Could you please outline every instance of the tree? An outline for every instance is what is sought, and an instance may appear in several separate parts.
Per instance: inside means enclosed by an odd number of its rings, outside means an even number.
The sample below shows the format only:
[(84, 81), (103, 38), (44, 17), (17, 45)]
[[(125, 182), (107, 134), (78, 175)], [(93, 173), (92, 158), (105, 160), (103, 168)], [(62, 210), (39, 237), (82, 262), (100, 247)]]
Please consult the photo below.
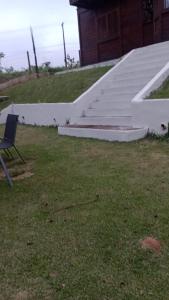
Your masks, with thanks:
[(69, 69), (78, 68), (79, 66), (79, 62), (74, 60), (76, 59), (73, 57), (72, 59), (69, 54), (68, 54), (66, 58), (67, 62), (67, 66)]
[(2, 52), (0, 52), (0, 72), (2, 72), (2, 67), (1, 62), (2, 58), (6, 57), (4, 56), (6, 55)]

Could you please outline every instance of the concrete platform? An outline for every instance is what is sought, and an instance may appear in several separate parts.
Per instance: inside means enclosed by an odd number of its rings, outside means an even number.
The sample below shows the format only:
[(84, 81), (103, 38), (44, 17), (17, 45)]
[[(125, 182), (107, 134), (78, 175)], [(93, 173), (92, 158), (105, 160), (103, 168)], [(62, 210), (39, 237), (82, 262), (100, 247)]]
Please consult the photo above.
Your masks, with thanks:
[(58, 133), (61, 135), (73, 136), (76, 137), (91, 138), (103, 140), (112, 141), (127, 142), (136, 140), (141, 139), (145, 137), (147, 133), (147, 129), (145, 128), (136, 128), (125, 126), (101, 126), (82, 125), (76, 126), (78, 125), (66, 125), (68, 126), (58, 127)]

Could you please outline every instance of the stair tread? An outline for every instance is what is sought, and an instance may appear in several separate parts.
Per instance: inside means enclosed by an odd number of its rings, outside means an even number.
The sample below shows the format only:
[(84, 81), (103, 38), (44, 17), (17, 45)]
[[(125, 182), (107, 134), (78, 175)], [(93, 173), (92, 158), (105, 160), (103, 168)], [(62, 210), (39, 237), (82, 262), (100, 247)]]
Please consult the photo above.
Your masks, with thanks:
[(113, 130), (135, 130), (144, 129), (142, 128), (137, 128), (130, 126), (126, 126), (114, 125), (116, 126), (112, 125), (84, 125), (76, 124), (72, 124), (70, 125), (66, 125), (62, 127), (67, 128), (76, 128), (87, 129), (85, 128), (90, 129), (96, 129)]

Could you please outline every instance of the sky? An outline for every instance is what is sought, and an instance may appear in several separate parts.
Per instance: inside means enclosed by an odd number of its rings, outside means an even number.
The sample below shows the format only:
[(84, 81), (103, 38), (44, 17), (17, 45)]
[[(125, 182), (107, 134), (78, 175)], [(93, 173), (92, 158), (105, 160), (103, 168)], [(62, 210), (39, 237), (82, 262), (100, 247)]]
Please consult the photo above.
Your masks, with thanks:
[(40, 65), (49, 60), (53, 66), (60, 66), (64, 65), (63, 45), (63, 41), (61, 23), (64, 22), (67, 55), (68, 54), (76, 60), (79, 60), (79, 44), (78, 27), (76, 7), (70, 6), (69, 1), (70, 0), (0, 0), (0, 52), (4, 53), (5, 57), (2, 61), (2, 66), (6, 68), (12, 66), (17, 69), (27, 68), (27, 61), (26, 50), (30, 53), (31, 64), (34, 65), (34, 61), (30, 33), (30, 26), (32, 26), (34, 35), (35, 43), (37, 50), (38, 64)]

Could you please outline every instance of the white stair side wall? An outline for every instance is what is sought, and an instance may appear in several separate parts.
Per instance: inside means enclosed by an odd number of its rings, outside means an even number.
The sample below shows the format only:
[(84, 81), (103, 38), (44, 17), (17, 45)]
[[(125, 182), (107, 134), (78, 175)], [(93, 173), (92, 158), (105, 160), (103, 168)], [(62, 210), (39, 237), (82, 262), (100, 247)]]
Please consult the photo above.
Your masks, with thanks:
[(159, 88), (168, 77), (169, 75), (169, 62), (168, 62), (147, 84), (132, 100), (132, 103), (138, 102), (142, 102), (144, 98), (148, 97), (152, 91), (153, 91)]
[[(169, 116), (169, 99), (152, 99), (150, 100), (148, 99), (141, 102), (137, 102), (133, 103), (133, 117), (132, 122), (133, 120), (133, 126), (144, 127), (145, 127), (149, 128), (149, 132), (151, 132), (159, 135), (163, 135), (167, 132), (168, 128)], [(162, 124), (166, 126), (166, 127), (165, 131), (161, 126)]]
[(157, 74), (133, 99), (132, 102), (132, 113), (133, 119), (132, 117), (133, 126), (138, 127), (148, 127), (150, 132), (153, 132), (157, 134), (162, 135), (166, 133), (168, 129), (164, 130), (160, 124), (164, 124), (167, 128), (168, 127), (169, 117), (169, 99), (146, 99), (144, 98), (149, 96), (151, 92), (159, 88), (168, 77), (169, 75), (169, 63), (167, 63), (163, 69), (159, 72)]
[(6, 123), (6, 119), (8, 114), (12, 114), (13, 112), (12, 105), (9, 105), (7, 108), (3, 109), (0, 113), (0, 124), (5, 124)]
[(4, 124), (6, 121), (6, 117), (8, 113), (12, 113), (18, 115), (19, 115), (19, 122), (25, 124), (29, 125), (50, 126), (64, 125), (68, 122), (69, 122), (71, 117), (73, 113), (73, 104), (71, 103), (41, 103), (39, 104), (13, 104), (9, 106), (5, 109), (1, 111), (0, 116), (0, 124)]

